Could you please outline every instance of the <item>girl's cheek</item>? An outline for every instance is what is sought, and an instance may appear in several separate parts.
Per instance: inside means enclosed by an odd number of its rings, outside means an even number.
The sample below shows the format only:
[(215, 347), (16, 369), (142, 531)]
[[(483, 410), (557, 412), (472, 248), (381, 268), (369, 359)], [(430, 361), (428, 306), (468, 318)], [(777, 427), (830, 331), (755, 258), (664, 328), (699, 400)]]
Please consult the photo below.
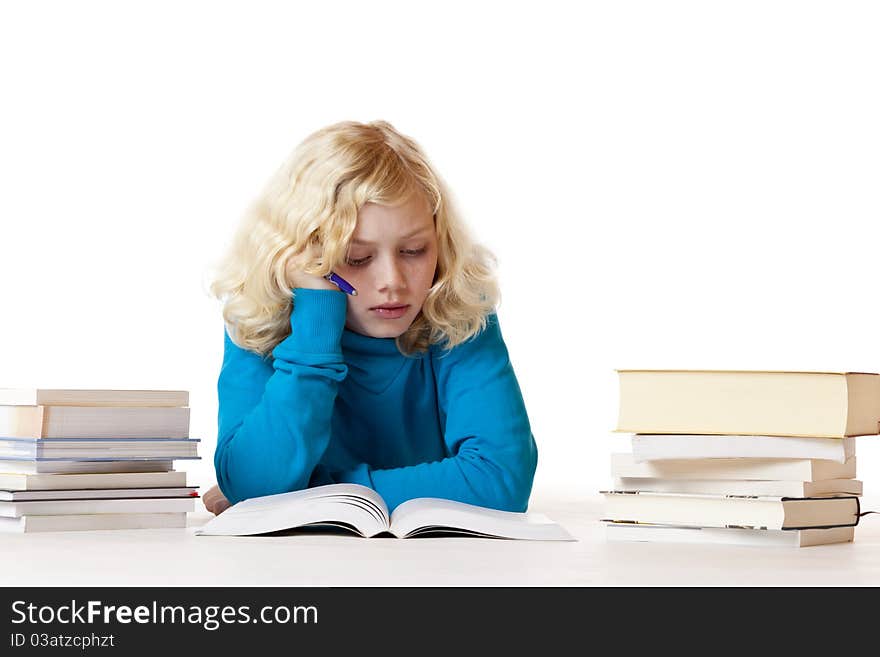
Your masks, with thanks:
[(407, 278), (409, 287), (415, 289), (429, 288), (432, 282), (434, 270), (432, 268), (421, 265), (417, 267), (413, 267), (409, 270)]

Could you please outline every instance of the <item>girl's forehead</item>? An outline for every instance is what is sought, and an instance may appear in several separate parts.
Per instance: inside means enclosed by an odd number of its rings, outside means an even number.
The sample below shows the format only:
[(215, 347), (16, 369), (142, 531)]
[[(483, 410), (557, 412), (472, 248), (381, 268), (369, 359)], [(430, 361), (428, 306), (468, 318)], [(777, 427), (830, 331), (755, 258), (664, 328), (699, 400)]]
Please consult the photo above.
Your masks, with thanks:
[(352, 239), (352, 243), (385, 241), (391, 239), (404, 239), (417, 235), (430, 234), (434, 228), (434, 220), (431, 209), (423, 199), (416, 199), (405, 203), (393, 206), (370, 203), (365, 204), (358, 213), (358, 219)]

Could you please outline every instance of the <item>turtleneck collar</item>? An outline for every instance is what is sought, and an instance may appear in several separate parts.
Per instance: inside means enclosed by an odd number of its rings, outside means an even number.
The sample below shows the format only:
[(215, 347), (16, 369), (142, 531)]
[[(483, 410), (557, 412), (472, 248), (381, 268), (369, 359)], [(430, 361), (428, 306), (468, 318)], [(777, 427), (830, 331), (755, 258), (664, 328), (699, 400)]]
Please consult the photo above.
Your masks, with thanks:
[(410, 359), (399, 352), (394, 338), (373, 338), (345, 329), (342, 335), (341, 344), (345, 361), (348, 367), (348, 379), (371, 393), (381, 394), (392, 384)]
[(342, 334), (341, 344), (344, 351), (365, 356), (382, 356), (395, 355), (403, 357), (398, 350), (395, 338), (376, 338), (363, 335), (345, 328)]

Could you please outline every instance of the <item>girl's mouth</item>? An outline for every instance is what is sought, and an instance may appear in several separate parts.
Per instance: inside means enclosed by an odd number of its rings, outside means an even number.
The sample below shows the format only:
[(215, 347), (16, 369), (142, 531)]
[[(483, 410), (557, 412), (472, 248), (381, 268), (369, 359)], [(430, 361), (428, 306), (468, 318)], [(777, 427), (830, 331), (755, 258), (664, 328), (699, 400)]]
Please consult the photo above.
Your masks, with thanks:
[(402, 317), (409, 310), (409, 304), (382, 304), (384, 305), (374, 307), (369, 310), (376, 316), (385, 319), (396, 319)]

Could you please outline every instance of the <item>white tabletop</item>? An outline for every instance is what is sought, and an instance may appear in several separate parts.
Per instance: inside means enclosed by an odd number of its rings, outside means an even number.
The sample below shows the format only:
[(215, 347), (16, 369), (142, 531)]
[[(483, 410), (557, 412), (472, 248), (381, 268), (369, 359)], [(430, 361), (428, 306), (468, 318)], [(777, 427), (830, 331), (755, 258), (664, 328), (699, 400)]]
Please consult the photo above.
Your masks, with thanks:
[[(768, 585), (855, 586), (880, 585), (880, 515), (863, 516), (853, 543), (802, 548), (606, 542), (600, 518), (603, 502), (599, 495), (580, 499), (562, 496), (533, 499), (529, 509), (547, 514), (580, 540), (576, 542), (536, 542), (469, 538), (371, 539), (338, 535), (311, 535), (243, 537), (198, 537), (192, 532), (211, 517), (204, 509), (189, 515), (189, 528), (174, 529), (41, 533), (0, 535), (0, 551), (5, 556), (0, 586), (18, 586), (508, 586)], [(863, 510), (878, 509), (879, 505), (863, 498)]]

